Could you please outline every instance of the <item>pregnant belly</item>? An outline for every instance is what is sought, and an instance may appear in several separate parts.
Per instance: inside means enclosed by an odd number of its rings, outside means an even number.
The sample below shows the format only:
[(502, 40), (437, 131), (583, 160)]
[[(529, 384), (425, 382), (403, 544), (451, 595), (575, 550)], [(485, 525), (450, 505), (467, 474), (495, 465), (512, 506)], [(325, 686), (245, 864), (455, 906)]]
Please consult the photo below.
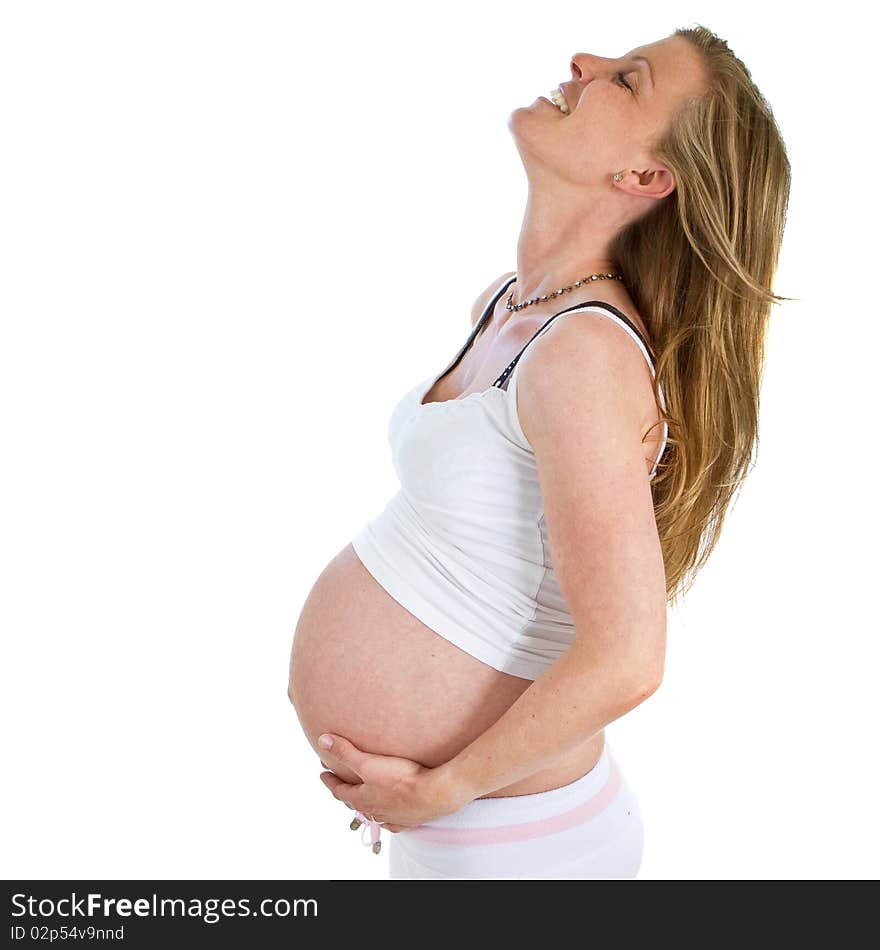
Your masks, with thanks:
[[(298, 618), (291, 654), (289, 694), (306, 737), (320, 758), (316, 738), (325, 731), (345, 736), (364, 751), (407, 757), (431, 768), (446, 762), (493, 724), (532, 682), (493, 669), (439, 636), (391, 597), (363, 565), (349, 544), (325, 568), (313, 586)], [(548, 768), (491, 793), (486, 797), (537, 792), (565, 785), (589, 771), (600, 757), (604, 738), (600, 732)], [(351, 781), (355, 776), (339, 774)]]

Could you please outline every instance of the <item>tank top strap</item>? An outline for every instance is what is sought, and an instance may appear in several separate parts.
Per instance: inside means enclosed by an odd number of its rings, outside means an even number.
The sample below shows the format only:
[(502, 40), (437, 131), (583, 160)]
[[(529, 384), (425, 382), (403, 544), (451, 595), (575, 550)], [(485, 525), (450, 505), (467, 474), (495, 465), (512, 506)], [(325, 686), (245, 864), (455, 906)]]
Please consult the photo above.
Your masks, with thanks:
[(514, 371), (521, 357), (534, 340), (547, 330), (554, 320), (567, 313), (590, 308), (600, 308), (608, 316), (620, 324), (635, 340), (649, 364), (653, 375), (655, 362), (653, 353), (647, 342), (639, 330), (631, 320), (617, 308), (607, 302), (596, 300), (591, 300), (565, 309), (551, 316), (533, 335), (521, 349), (492, 385), (501, 388)]

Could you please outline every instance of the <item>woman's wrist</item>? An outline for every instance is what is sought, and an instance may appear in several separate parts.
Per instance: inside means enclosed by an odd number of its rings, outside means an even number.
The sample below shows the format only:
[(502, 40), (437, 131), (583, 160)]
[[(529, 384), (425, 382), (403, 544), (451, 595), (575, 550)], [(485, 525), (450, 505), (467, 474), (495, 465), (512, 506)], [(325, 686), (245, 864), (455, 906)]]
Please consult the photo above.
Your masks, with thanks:
[(456, 758), (430, 770), (428, 774), (428, 779), (432, 787), (432, 793), (435, 800), (441, 807), (448, 809), (447, 814), (458, 810), (480, 796), (483, 792), (470, 778), (464, 775)]

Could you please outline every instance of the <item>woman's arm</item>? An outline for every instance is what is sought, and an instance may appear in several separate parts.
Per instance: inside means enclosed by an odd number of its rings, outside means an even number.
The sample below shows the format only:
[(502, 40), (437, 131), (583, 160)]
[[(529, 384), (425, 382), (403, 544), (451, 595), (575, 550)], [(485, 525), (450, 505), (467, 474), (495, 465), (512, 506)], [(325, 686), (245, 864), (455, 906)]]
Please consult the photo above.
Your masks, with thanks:
[(649, 665), (642, 666), (638, 658), (627, 664), (623, 656), (598, 658), (579, 644), (572, 647), (528, 688), (495, 723), (451, 760), (431, 771), (429, 780), (436, 785), (438, 800), (465, 803), (518, 781), (548, 766), (643, 701), (658, 688), (662, 676)]
[(644, 386), (651, 381), (647, 363), (628, 335), (602, 315), (582, 313), (559, 319), (524, 354), (516, 382), (520, 424), (535, 452), (553, 561), (560, 588), (575, 622), (575, 642), (493, 725), (446, 764), (434, 770), (433, 780), (451, 785), (455, 797), (469, 800), (499, 789), (548, 766), (651, 695), (661, 683), (665, 653), (666, 617), (665, 575), (647, 471), (655, 453), (640, 440), (653, 421), (644, 419)]

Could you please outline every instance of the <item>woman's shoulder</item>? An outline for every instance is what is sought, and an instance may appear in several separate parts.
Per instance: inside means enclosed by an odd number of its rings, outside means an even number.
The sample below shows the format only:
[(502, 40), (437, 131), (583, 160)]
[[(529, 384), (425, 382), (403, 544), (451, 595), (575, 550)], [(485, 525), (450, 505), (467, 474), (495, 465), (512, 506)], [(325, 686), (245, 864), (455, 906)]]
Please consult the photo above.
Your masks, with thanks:
[(624, 290), (614, 286), (612, 282), (606, 282), (605, 286), (594, 288), (596, 292), (591, 295), (592, 298), (609, 304), (615, 308), (627, 318), (636, 328), (650, 346), (652, 342), (645, 322), (629, 294)]
[(517, 273), (512, 271), (504, 274), (497, 278), (484, 290), (483, 290), (474, 303), (471, 315), (471, 323), (473, 327), (482, 315), (486, 307), (495, 293), (512, 277)]

